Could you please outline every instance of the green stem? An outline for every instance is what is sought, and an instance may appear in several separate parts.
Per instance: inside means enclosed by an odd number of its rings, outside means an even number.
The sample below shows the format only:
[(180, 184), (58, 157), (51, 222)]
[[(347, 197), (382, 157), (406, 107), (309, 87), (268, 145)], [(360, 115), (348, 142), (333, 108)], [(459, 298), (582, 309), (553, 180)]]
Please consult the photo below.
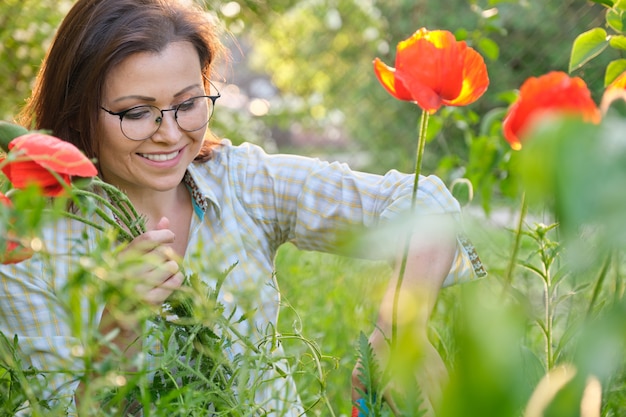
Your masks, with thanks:
[[(74, 197), (80, 196), (92, 198), (100, 202), (112, 211), (116, 217), (122, 221), (129, 231), (127, 231), (100, 208), (96, 208), (96, 214), (107, 223), (116, 228), (119, 232), (123, 241), (130, 241), (144, 231), (143, 223), (139, 217), (129, 218), (126, 209), (122, 209), (120, 206), (132, 207), (132, 203), (128, 199), (128, 197), (115, 187), (102, 181), (97, 177), (92, 177), (92, 182), (97, 184), (109, 194), (116, 195), (113, 202), (96, 193), (78, 188), (66, 183), (64, 180), (56, 171), (47, 169), (53, 175), (66, 191), (70, 195)], [(90, 221), (77, 216), (74, 218), (88, 225), (92, 225)], [(74, 203), (80, 207), (80, 201), (74, 198)], [(131, 212), (136, 213), (133, 207)]]
[(517, 257), (521, 243), (522, 231), (527, 211), (527, 204), (526, 200), (525, 193), (522, 193), (520, 215), (517, 226), (514, 244), (504, 278), (504, 283), (503, 292), (507, 291), (511, 285), (513, 272), (515, 268), (517, 261)]
[[(128, 229), (133, 236), (137, 236), (141, 233), (137, 233), (133, 228), (133, 225), (135, 225), (136, 221), (125, 214), (123, 210), (122, 210), (118, 201), (111, 202), (106, 198), (97, 193), (90, 191), (78, 189), (74, 189), (74, 195), (81, 197), (88, 197), (98, 201), (108, 208), (117, 218), (121, 220)], [(80, 203), (78, 202), (75, 204), (80, 205)], [(107, 217), (111, 220), (108, 214)], [(109, 220), (107, 223), (111, 223)]]
[(63, 211), (63, 216), (81, 222), (102, 232), (105, 231), (105, 228), (98, 224), (94, 222), (88, 220), (71, 212), (67, 211)]
[(596, 279), (592, 295), (587, 311), (587, 317), (590, 318), (601, 289), (613, 258), (611, 254), (609, 254), (606, 259)]
[(145, 232), (145, 223), (128, 198), (127, 195), (114, 185), (107, 183), (98, 178), (94, 178), (94, 182), (107, 193), (112, 203), (119, 211), (119, 217), (130, 230), (133, 235), (136, 236)]
[[(125, 226), (129, 228), (129, 232), (123, 227), (110, 217), (110, 215), (100, 208), (96, 206), (95, 212), (101, 219), (118, 230), (120, 236), (123, 241), (130, 241), (137, 236), (130, 227), (126, 220), (122, 220)], [(92, 198), (103, 204), (105, 206), (112, 211), (112, 212), (117, 218), (122, 219), (121, 211), (113, 204), (105, 198), (93, 192), (79, 189), (74, 189), (74, 195), (76, 196)], [(86, 224), (90, 224), (87, 220), (77, 216), (74, 218)], [(74, 201), (77, 206), (80, 206), (80, 202), (75, 199)]]
[(546, 330), (545, 332), (546, 336), (545, 341), (546, 359), (547, 369), (548, 371), (552, 369), (554, 365), (553, 354), (553, 308), (551, 300), (552, 300), (552, 285), (550, 276), (546, 276), (544, 283), (545, 322)]
[[(400, 293), (407, 264), (412, 234), (409, 232), (406, 237), (401, 264), (398, 274), (394, 295), (392, 310), (392, 317), (391, 342), (392, 350), (397, 346), (398, 308)], [(418, 139), (418, 144), (416, 153), (415, 176), (413, 186), (411, 201), (411, 213), (415, 212), (419, 183), (419, 179), (426, 139), (426, 132), (428, 124), (429, 114), (426, 110), (422, 110), (419, 128)]]
[(623, 295), (623, 278), (620, 272), (620, 265), (619, 254), (615, 253), (613, 261), (613, 267), (615, 279), (615, 285), (614, 302), (619, 302)]

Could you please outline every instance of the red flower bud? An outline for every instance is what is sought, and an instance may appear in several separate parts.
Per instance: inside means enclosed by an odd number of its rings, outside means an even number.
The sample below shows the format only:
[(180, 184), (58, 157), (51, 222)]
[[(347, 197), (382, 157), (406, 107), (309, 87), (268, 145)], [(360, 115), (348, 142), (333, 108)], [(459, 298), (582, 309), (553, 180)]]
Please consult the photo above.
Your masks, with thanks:
[(60, 195), (64, 191), (64, 186), (51, 172), (55, 172), (65, 184), (69, 185), (72, 176), (91, 177), (97, 175), (97, 170), (93, 163), (72, 144), (50, 135), (35, 132), (26, 134), (13, 139), (9, 144), (9, 155), (14, 155), (15, 159), (10, 158), (0, 160), (4, 162), (2, 170), (14, 187), (21, 189), (33, 184), (42, 188), (45, 195), (54, 197)]

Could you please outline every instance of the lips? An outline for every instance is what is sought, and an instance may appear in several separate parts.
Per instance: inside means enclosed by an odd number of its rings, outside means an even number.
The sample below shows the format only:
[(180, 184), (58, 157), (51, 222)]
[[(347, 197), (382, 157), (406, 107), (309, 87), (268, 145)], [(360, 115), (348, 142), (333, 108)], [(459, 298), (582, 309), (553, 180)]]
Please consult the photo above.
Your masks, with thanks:
[(149, 160), (157, 162), (163, 162), (175, 159), (179, 154), (179, 150), (168, 153), (161, 153), (155, 154), (157, 153), (146, 154), (142, 153), (138, 153), (138, 155)]

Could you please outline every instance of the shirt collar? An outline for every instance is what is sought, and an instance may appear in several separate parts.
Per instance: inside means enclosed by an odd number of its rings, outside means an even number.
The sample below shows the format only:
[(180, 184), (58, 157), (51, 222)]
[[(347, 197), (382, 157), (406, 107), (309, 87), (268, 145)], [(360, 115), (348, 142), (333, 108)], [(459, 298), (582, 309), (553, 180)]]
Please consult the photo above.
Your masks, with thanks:
[(185, 173), (183, 181), (190, 191), (195, 212), (202, 221), (206, 212), (211, 204), (215, 209), (216, 214), (219, 220), (221, 217), (221, 207), (215, 194), (209, 185), (197, 171), (197, 170), (193, 164), (191, 164)]

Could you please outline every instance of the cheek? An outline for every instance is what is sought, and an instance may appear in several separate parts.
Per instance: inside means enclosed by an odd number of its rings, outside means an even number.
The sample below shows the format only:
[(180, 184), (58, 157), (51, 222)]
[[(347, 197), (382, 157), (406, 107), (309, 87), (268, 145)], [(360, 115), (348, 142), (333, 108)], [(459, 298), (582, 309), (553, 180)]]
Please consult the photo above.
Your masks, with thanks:
[(108, 166), (127, 159), (127, 156), (134, 152), (137, 145), (124, 137), (119, 127), (119, 123), (101, 122), (97, 132), (97, 138), (95, 146), (95, 151), (100, 165)]
[(193, 151), (195, 157), (200, 151), (204, 143), (205, 138), (209, 135), (207, 130), (204, 130), (200, 132), (193, 132), (196, 134), (192, 135), (192, 136), (194, 140), (193, 145)]

